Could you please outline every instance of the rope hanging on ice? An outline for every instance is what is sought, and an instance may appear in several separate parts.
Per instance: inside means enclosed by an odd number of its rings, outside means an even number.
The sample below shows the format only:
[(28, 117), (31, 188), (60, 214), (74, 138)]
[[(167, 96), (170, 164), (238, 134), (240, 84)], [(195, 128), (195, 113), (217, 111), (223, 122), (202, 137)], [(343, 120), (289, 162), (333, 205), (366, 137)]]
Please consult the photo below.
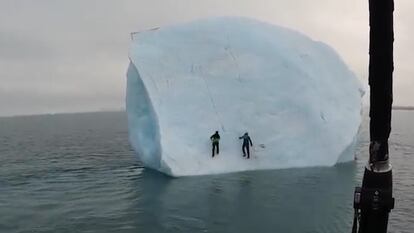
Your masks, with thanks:
[(217, 122), (218, 121), (220, 125), (222, 130), (225, 132), (226, 132), (225, 128), (221, 120), (221, 118), (219, 112), (218, 113), (217, 108), (213, 98), (212, 97), (210, 89), (207, 82), (204, 77), (201, 73), (201, 68), (200, 71), (200, 75), (204, 82), (207, 90), (207, 93), (209, 97), (212, 104), (212, 106), (215, 112), (217, 118)]

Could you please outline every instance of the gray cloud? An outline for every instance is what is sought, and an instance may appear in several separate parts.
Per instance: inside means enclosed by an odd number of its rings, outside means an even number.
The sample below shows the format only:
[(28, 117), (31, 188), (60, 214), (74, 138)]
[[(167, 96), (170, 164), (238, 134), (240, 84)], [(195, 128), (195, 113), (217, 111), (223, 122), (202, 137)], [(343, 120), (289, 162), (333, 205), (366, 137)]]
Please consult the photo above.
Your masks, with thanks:
[[(129, 33), (204, 17), (229, 15), (246, 16), (299, 30), (314, 39), (325, 42), (334, 47), (363, 82), (367, 80), (368, 52), (368, 2), (357, 0), (340, 1), (324, 0), (309, 1), (305, 0), (276, 1), (270, 0), (257, 1), (251, 0), (150, 0), (74, 0), (70, 1), (58, 0), (33, 1), (29, 0), (1, 0), (0, 5), (0, 109), (0, 115), (25, 114), (52, 112), (79, 111), (119, 108), (123, 106), (125, 87), (125, 74), (128, 61)], [(396, 39), (395, 44), (395, 103), (401, 105), (413, 105), (413, 94), (414, 82), (410, 77), (414, 72), (412, 64), (414, 57), (411, 52), (413, 33), (410, 29), (410, 23), (414, 21), (414, 4), (407, 0), (396, 1), (395, 24)]]

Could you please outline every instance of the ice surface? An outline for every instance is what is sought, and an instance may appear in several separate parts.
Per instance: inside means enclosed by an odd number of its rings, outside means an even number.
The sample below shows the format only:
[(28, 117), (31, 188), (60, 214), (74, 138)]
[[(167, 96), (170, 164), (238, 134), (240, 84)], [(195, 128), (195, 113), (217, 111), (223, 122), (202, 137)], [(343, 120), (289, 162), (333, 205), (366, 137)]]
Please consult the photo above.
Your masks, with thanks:
[[(144, 165), (174, 176), (211, 174), (250, 170), (313, 166), (332, 166), (338, 162), (353, 160), (355, 140), (361, 120), (361, 87), (358, 80), (332, 48), (292, 30), (246, 18), (212, 18), (133, 34), (129, 57), (130, 63), (127, 75), (127, 107), (130, 139), (131, 143)], [(240, 136), (247, 131), (253, 140), (252, 158), (248, 160), (242, 157)], [(211, 159), (211, 143), (209, 137), (217, 130), (221, 133), (220, 154)]]

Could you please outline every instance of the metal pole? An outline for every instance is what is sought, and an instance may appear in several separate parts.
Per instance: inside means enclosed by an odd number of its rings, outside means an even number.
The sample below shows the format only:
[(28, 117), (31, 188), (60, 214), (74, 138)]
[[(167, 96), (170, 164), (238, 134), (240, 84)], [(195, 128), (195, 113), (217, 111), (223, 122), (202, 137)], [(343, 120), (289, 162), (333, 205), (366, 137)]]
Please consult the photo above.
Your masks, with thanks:
[(392, 168), (389, 161), (388, 140), (391, 130), (392, 86), (393, 60), (393, 43), (394, 39), (393, 26), (394, 0), (369, 0), (370, 22), (370, 45), (369, 52), (370, 56), (369, 67), (370, 103), (370, 136), (369, 161), (365, 169), (362, 185), (362, 187), (356, 189), (354, 199), (354, 206), (357, 217), (354, 219), (359, 219), (359, 233), (386, 233), (387, 229), (389, 212), (394, 206), (394, 200), (392, 196)]

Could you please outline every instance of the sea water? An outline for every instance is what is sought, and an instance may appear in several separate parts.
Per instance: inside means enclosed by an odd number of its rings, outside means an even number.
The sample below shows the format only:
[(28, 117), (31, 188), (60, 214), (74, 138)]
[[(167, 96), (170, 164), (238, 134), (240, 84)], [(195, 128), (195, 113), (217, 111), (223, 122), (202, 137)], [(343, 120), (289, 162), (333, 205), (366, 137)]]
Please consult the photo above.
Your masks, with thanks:
[[(146, 232), (232, 232), (331, 233), (350, 232), (353, 216), (352, 202), (354, 187), (360, 184), (364, 166), (367, 160), (369, 139), (366, 117), (361, 130), (356, 162), (327, 167), (244, 172), (221, 175), (178, 178), (174, 179), (144, 168), (134, 155), (128, 142), (126, 115), (122, 112), (105, 112), (0, 118), (0, 233), (46, 232), (54, 233), (67, 232)], [(414, 111), (394, 111), (390, 147), (390, 153), (394, 171), (394, 195), (396, 199), (396, 208), (390, 213), (389, 232), (414, 232), (414, 168)]]

